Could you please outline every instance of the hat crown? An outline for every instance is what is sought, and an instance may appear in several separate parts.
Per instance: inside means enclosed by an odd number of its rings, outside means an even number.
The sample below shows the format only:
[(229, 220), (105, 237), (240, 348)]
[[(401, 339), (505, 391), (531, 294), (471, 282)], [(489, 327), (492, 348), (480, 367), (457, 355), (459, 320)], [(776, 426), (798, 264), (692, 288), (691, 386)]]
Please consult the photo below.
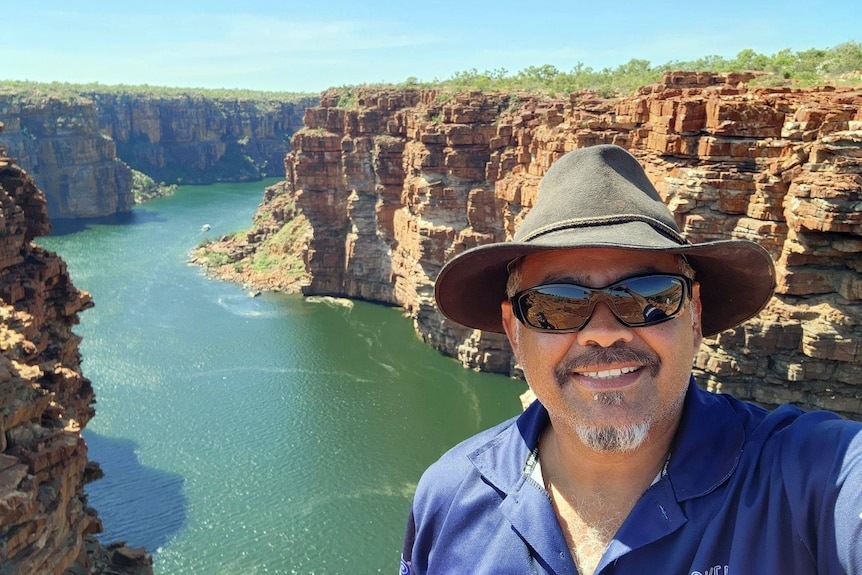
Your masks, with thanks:
[(515, 234), (514, 241), (528, 242), (545, 234), (571, 229), (613, 225), (633, 221), (645, 222), (661, 234), (680, 244), (686, 243), (671, 213), (646, 175), (640, 163), (628, 151), (613, 145), (601, 145), (576, 150), (565, 155), (551, 166), (541, 181), (538, 197)]

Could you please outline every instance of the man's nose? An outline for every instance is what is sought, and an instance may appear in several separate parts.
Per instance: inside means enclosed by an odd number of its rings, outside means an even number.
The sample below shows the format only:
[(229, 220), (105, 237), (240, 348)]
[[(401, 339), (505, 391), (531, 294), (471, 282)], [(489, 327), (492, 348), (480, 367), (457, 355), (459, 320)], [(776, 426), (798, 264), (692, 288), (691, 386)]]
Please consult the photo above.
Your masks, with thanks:
[(584, 346), (595, 345), (603, 347), (608, 347), (618, 342), (630, 342), (633, 336), (632, 328), (626, 326), (619, 321), (607, 302), (597, 301), (586, 324), (577, 332), (579, 344)]

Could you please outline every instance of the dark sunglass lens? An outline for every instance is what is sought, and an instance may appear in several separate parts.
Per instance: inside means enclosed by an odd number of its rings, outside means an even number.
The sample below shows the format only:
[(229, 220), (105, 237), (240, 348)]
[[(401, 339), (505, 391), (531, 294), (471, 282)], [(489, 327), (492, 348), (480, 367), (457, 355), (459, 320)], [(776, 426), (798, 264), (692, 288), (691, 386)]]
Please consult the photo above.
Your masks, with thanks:
[(519, 319), (532, 328), (548, 331), (576, 331), (582, 328), (589, 318), (595, 301), (602, 300), (609, 304), (617, 318), (623, 323), (632, 327), (645, 326), (665, 321), (679, 315), (683, 308), (687, 291), (685, 277), (670, 275), (648, 275), (627, 279), (603, 288), (586, 288), (572, 284), (546, 284), (525, 290), (514, 297), (513, 302)]
[(657, 275), (634, 278), (621, 282), (612, 288), (617, 296), (613, 300), (620, 318), (627, 323), (634, 325), (642, 325), (659, 322), (675, 316), (682, 308), (685, 296), (684, 280), (678, 277)]
[(576, 286), (543, 286), (526, 292), (521, 299), (521, 307), (525, 321), (528, 325), (540, 329), (559, 331), (576, 329), (580, 328), (589, 313), (590, 305), (588, 294)]

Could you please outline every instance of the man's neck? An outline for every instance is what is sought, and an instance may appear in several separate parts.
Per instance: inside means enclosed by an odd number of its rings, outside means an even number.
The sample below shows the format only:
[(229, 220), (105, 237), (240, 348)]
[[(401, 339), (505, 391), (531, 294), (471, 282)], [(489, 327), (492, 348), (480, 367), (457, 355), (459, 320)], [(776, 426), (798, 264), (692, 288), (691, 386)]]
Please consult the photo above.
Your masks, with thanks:
[(661, 472), (667, 461), (675, 427), (656, 437), (648, 437), (638, 449), (627, 452), (600, 452), (587, 447), (576, 434), (563, 434), (551, 423), (540, 439), (539, 454), (545, 486), (550, 496), (563, 533), (580, 573), (593, 574), (608, 545), (640, 497)]
[(660, 433), (648, 436), (639, 448), (629, 451), (597, 451), (585, 445), (575, 433), (566, 433), (566, 427), (554, 426), (552, 421), (540, 439), (539, 453), (544, 473), (571, 485), (571, 489), (589, 496), (594, 496), (603, 493), (614, 494), (635, 493), (642, 494), (660, 472), (667, 461), (676, 427), (667, 429)]

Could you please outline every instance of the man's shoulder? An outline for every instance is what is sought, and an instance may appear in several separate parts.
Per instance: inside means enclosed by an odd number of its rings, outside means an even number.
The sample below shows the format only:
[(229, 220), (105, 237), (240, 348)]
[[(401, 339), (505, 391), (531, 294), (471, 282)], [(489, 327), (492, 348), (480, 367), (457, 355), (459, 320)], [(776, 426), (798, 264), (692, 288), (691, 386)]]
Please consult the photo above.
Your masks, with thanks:
[(832, 459), (845, 453), (851, 444), (859, 444), (862, 440), (862, 422), (849, 420), (833, 412), (823, 410), (815, 411), (807, 411), (795, 406), (786, 404), (770, 410), (729, 396), (722, 396), (730, 403), (743, 427), (747, 449), (762, 453), (783, 454), (786, 465), (796, 465), (810, 467), (812, 462)]
[(781, 436), (783, 444), (800, 458), (805, 459), (807, 455), (813, 458), (835, 453), (836, 449), (843, 450), (852, 442), (862, 436), (862, 422), (845, 419), (832, 412), (826, 411), (804, 411), (791, 406), (782, 406), (771, 412), (766, 421), (776, 420), (774, 435)]
[(801, 469), (817, 466), (831, 468), (831, 462), (845, 453), (855, 437), (862, 437), (862, 424), (846, 420), (829, 411), (807, 412), (795, 406), (786, 405), (770, 410), (727, 394), (716, 394), (694, 387), (686, 402), (686, 408), (677, 437), (671, 469), (676, 475), (677, 489), (688, 494), (705, 492), (717, 486), (711, 478), (726, 477), (734, 469), (750, 470), (769, 468), (774, 480), (789, 474), (801, 476)]
[(785, 432), (806, 434), (819, 429), (843, 429), (854, 430), (862, 428), (862, 422), (848, 420), (831, 411), (808, 411), (790, 404), (785, 404), (772, 408), (767, 408), (737, 397), (731, 394), (709, 392), (699, 388), (696, 392), (700, 405), (705, 406), (707, 411), (698, 411), (698, 416), (708, 413), (713, 415), (721, 412), (716, 410), (729, 408), (734, 412), (736, 421), (744, 428), (746, 436), (751, 437), (759, 435), (773, 436)]
[(853, 435), (862, 430), (862, 422), (848, 420), (833, 412), (824, 410), (807, 411), (790, 404), (781, 405), (773, 409), (767, 409), (731, 396), (721, 395), (727, 399), (746, 429), (749, 438), (781, 437), (786, 440), (795, 440), (820, 434), (835, 435)]

